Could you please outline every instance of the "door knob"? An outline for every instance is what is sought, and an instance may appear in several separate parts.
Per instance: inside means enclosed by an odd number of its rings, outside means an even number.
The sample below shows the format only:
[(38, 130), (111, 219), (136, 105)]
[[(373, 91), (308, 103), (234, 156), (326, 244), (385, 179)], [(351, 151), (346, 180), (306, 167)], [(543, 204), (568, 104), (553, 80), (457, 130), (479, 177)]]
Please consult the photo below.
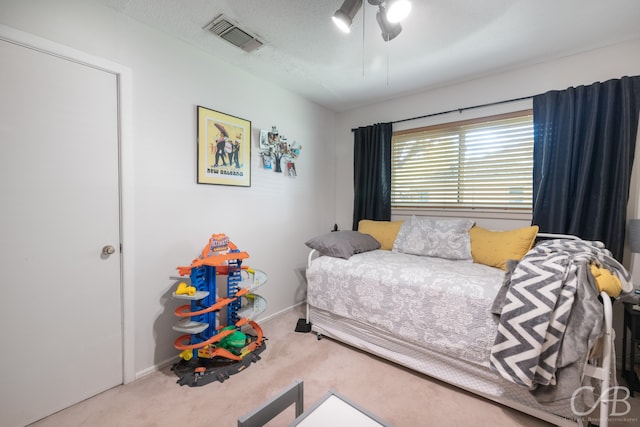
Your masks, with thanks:
[(115, 253), (115, 248), (111, 245), (107, 245), (102, 248), (102, 254), (105, 255), (110, 255), (114, 253)]

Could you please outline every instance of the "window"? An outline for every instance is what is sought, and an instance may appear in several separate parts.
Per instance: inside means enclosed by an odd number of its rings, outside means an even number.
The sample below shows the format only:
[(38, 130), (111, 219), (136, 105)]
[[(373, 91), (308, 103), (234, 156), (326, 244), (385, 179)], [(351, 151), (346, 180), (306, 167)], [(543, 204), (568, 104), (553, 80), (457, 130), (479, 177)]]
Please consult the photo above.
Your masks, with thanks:
[(511, 209), (531, 211), (532, 207), (533, 123), (532, 110), (513, 113), (398, 132), (394, 133), (392, 141), (392, 181), (391, 200), (393, 208), (494, 209)]

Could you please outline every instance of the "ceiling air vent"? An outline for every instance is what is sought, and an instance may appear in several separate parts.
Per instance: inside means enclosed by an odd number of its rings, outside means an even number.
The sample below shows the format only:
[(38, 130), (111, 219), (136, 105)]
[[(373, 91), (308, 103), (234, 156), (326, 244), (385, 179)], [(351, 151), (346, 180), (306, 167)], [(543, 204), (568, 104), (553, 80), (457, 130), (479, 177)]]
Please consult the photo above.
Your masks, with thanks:
[(244, 30), (239, 28), (235, 22), (227, 18), (222, 15), (218, 15), (215, 19), (206, 26), (205, 29), (247, 52), (253, 51), (261, 47), (263, 44), (257, 37)]

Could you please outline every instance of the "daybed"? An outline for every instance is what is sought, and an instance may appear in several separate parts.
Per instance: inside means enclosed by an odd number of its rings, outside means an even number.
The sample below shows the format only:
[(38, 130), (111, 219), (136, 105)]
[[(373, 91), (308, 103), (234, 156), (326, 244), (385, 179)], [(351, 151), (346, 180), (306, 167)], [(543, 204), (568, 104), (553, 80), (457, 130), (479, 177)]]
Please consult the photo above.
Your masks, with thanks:
[[(413, 217), (405, 222), (360, 222), (359, 231), (342, 231), (319, 236), (306, 242), (311, 249), (307, 270), (307, 320), (318, 335), (330, 337), (549, 422), (564, 426), (585, 425), (594, 405), (588, 400), (593, 378), (597, 378), (594, 390), (607, 390), (614, 376), (611, 372), (613, 331), (611, 324), (611, 300), (605, 292), (598, 301), (597, 283), (584, 283), (583, 262), (606, 269), (628, 291), (631, 278), (621, 265), (611, 258), (599, 242), (586, 242), (586, 253), (583, 247), (564, 247), (566, 239), (553, 240), (545, 247), (532, 248), (538, 227), (531, 227), (500, 233), (483, 229), (466, 220), (435, 220)], [(569, 313), (550, 312), (550, 330), (560, 322), (570, 337), (564, 340), (573, 347), (561, 351), (562, 335), (557, 343), (547, 337), (538, 344), (542, 361), (557, 360), (557, 366), (551, 367), (550, 379), (545, 385), (534, 365), (532, 378), (508, 378), (510, 358), (518, 358), (523, 352), (521, 348), (514, 353), (505, 342), (512, 339), (509, 322), (515, 319), (505, 314), (518, 303), (515, 289), (524, 282), (538, 282), (534, 277), (522, 277), (522, 270), (532, 271), (541, 267), (532, 256), (541, 255), (555, 257), (565, 269), (556, 293), (558, 307), (567, 292), (567, 275), (573, 280), (576, 301), (584, 299), (590, 307), (573, 316), (573, 323)], [(600, 427), (607, 426), (608, 400), (602, 394)], [(596, 357), (588, 355), (598, 337), (602, 350)], [(584, 351), (574, 345), (577, 340), (586, 341)], [(545, 292), (553, 294), (556, 285), (547, 285)], [(591, 318), (591, 322), (576, 322), (579, 316)], [(590, 325), (591, 331), (579, 331), (583, 323)], [(573, 398), (573, 392), (583, 384), (587, 385)], [(559, 354), (549, 357), (550, 346)]]

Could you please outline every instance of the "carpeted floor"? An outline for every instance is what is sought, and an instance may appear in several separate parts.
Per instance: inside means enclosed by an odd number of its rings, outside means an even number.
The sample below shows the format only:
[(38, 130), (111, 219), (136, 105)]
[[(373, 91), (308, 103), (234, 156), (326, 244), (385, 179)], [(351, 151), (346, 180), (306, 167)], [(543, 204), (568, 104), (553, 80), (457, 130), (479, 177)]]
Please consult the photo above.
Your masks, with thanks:
[[(44, 419), (32, 425), (37, 427), (54, 426), (110, 426), (233, 427), (237, 425), (237, 418), (253, 409), (298, 378), (304, 381), (305, 407), (309, 407), (331, 388), (397, 427), (432, 426), (444, 427), (449, 426), (549, 426), (549, 424), (486, 400), (328, 339), (317, 340), (315, 334), (293, 332), (298, 318), (303, 317), (303, 308), (299, 307), (261, 324), (268, 339), (262, 359), (244, 371), (229, 378), (224, 383), (214, 382), (201, 387), (178, 386), (177, 377), (168, 367), (124, 386), (117, 387)], [(640, 425), (640, 396), (629, 400), (633, 408), (632, 412), (609, 424), (613, 427)], [(291, 407), (267, 425), (272, 427), (285, 426), (294, 418), (294, 411)]]

